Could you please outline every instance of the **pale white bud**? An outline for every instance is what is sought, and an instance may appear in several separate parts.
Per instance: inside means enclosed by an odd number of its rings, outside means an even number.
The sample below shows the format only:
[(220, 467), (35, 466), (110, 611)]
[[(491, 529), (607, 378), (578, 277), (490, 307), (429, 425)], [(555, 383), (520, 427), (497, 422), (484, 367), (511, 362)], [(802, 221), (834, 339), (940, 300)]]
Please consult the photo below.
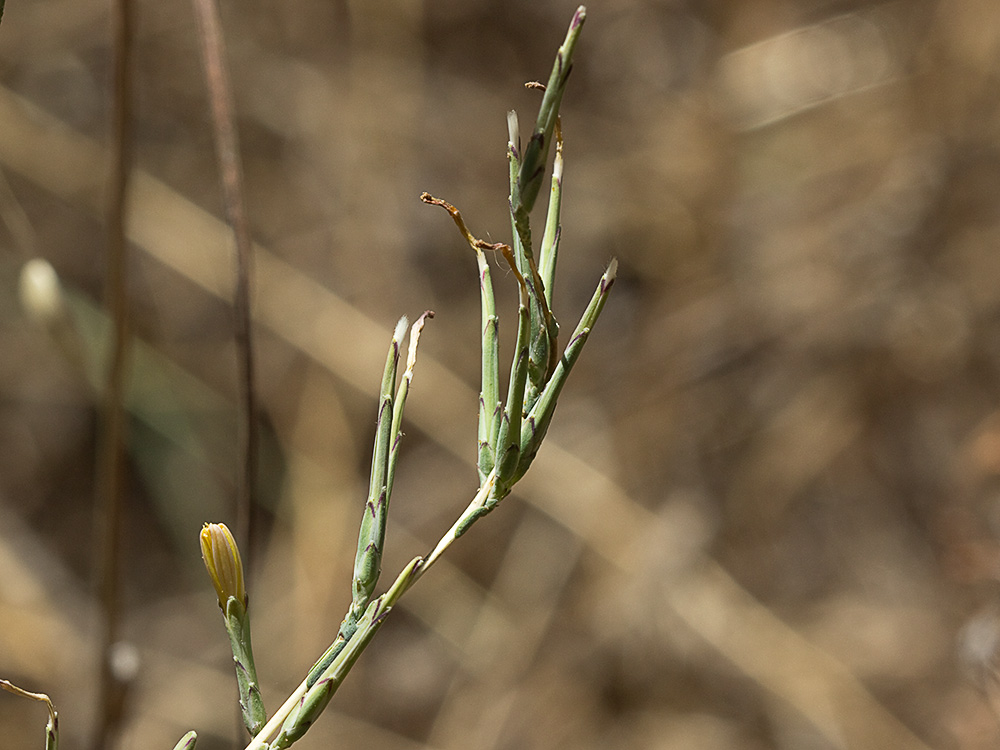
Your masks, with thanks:
[(21, 304), (26, 314), (35, 321), (43, 325), (50, 325), (64, 315), (64, 304), (61, 286), (55, 270), (49, 262), (40, 258), (34, 258), (24, 265), (21, 272), (19, 284), (19, 293)]

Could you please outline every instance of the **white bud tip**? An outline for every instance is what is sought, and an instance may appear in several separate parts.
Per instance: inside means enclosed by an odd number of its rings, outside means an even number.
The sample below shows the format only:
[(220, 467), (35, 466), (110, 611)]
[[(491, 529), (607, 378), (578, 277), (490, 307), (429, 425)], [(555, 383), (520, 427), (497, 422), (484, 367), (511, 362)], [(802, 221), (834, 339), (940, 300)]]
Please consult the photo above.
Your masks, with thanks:
[(605, 275), (608, 282), (613, 281), (616, 277), (618, 266), (618, 262), (617, 258), (613, 258), (607, 268)]
[(393, 341), (400, 341), (405, 334), (408, 324), (407, 316), (402, 316), (398, 322), (395, 328), (393, 336)]
[(510, 110), (507, 114), (508, 131), (510, 144), (516, 148), (519, 148), (519, 126), (518, 117), (516, 111)]
[(44, 259), (36, 258), (29, 261), (23, 266), (20, 277), (19, 290), (21, 303), (26, 313), (36, 320), (43, 323), (50, 321), (61, 314), (63, 302), (59, 279), (52, 265)]

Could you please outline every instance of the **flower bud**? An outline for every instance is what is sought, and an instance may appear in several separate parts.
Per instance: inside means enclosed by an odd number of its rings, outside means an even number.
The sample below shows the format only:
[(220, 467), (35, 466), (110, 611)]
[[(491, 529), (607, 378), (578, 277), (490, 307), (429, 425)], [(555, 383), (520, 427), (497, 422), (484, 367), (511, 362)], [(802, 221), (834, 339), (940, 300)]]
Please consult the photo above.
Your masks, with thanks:
[(200, 535), (202, 556), (218, 596), (220, 607), (225, 609), (227, 599), (234, 597), (242, 604), (246, 605), (246, 596), (242, 561), (234, 537), (225, 524), (205, 524)]
[(22, 268), (19, 284), (19, 290), (22, 306), (30, 317), (43, 324), (49, 324), (65, 314), (61, 287), (58, 276), (50, 263), (42, 258), (35, 258), (28, 261)]

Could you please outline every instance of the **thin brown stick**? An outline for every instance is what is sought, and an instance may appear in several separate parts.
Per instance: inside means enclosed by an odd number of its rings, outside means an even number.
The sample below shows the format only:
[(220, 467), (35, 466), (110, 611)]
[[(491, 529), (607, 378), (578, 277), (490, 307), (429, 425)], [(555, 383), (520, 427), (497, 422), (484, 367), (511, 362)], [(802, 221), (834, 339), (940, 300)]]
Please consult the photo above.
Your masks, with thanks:
[(126, 423), (124, 400), (126, 386), (129, 327), (127, 296), (127, 271), (126, 206), (133, 152), (131, 57), (134, 18), (132, 0), (116, 0), (113, 15), (113, 99), (110, 137), (112, 142), (107, 211), (107, 258), (105, 304), (113, 329), (111, 359), (104, 393), (102, 439), (98, 458), (99, 556), (99, 593), (103, 614), (100, 650), (101, 657), (98, 696), (98, 719), (92, 740), (95, 750), (106, 747), (120, 720), (125, 688), (112, 671), (111, 652), (119, 636), (120, 612), (119, 592), (121, 521), (125, 482), (125, 459)]
[(255, 491), (257, 456), (256, 407), (250, 311), (250, 286), (252, 255), (252, 242), (244, 202), (242, 173), (230, 80), (225, 60), (225, 46), (217, 0), (192, 0), (199, 25), (199, 36), (213, 122), (217, 156), (222, 183), (225, 211), (234, 235), (236, 250), (236, 286), (234, 294), (234, 332), (238, 362), (238, 398), (241, 405), (238, 429), (239, 463), (237, 482), (236, 540), (246, 552), (248, 571), (252, 569), (251, 504)]

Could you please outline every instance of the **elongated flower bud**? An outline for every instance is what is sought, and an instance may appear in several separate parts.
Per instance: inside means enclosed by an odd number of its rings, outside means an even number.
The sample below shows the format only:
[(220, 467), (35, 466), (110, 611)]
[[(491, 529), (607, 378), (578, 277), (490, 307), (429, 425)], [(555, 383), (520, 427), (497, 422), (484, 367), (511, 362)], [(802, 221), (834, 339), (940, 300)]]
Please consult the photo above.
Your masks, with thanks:
[(200, 535), (202, 556), (218, 596), (220, 606), (225, 610), (226, 602), (230, 597), (235, 597), (242, 604), (246, 605), (246, 597), (243, 568), (240, 554), (233, 535), (225, 524), (205, 524)]

